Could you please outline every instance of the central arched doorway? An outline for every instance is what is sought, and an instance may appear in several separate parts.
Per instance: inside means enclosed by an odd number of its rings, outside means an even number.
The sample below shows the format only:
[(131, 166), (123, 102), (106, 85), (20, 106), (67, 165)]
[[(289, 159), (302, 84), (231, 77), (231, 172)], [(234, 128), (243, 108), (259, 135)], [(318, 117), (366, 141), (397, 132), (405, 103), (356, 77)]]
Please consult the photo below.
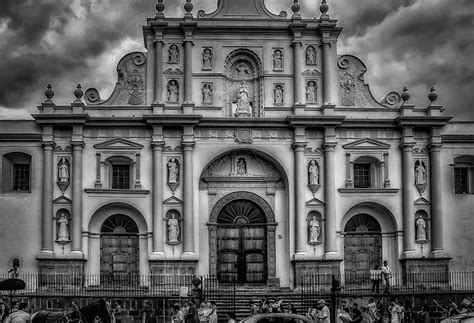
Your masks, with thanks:
[(344, 267), (345, 274), (348, 274), (360, 276), (367, 275), (370, 269), (373, 269), (377, 265), (381, 265), (382, 255), (382, 244), (381, 227), (378, 221), (370, 215), (366, 214), (357, 214), (349, 219), (344, 230)]
[(267, 222), (265, 214), (258, 204), (252, 201), (243, 199), (239, 199), (226, 204), (221, 210), (217, 219), (217, 273), (220, 281), (235, 281), (238, 283), (264, 283), (267, 279)]
[(108, 217), (102, 224), (100, 234), (100, 263), (101, 283), (138, 283), (139, 271), (139, 239), (138, 235), (139, 231), (137, 224), (131, 217), (121, 214), (115, 214)]

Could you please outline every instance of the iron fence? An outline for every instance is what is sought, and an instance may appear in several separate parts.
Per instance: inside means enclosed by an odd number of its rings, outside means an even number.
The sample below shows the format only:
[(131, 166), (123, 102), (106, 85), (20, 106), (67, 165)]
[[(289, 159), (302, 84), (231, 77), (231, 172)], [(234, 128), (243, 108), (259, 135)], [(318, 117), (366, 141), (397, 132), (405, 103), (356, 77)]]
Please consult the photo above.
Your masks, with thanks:
[(217, 275), (206, 275), (202, 277), (202, 297), (205, 297), (211, 301), (215, 301), (219, 309), (222, 309), (227, 312), (231, 312), (235, 313), (236, 307), (236, 282), (234, 278), (230, 281), (220, 282)]

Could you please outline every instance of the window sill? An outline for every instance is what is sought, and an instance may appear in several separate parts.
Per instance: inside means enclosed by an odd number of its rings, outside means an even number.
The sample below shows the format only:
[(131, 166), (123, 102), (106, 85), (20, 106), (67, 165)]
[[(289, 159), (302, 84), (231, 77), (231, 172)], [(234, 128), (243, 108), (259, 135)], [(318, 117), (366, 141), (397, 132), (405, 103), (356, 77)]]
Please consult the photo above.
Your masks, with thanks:
[(11, 191), (6, 191), (0, 192), (3, 194), (31, 194), (31, 191), (19, 191), (13, 190)]
[(343, 188), (341, 188), (337, 190), (341, 193), (358, 193), (383, 194), (394, 194), (398, 193), (399, 189), (397, 188), (348, 188), (341, 189)]
[(86, 194), (87, 193), (102, 194), (149, 194), (149, 190), (129, 189), (85, 189)]

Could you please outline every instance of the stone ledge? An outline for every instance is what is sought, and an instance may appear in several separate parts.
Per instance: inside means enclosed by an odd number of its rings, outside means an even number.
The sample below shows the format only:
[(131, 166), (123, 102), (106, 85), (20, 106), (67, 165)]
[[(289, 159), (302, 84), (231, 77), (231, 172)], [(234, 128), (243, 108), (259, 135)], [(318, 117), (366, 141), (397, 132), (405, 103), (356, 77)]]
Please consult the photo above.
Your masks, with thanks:
[(90, 188), (92, 189), (87, 189), (83, 190), (87, 193), (104, 194), (149, 194), (150, 191), (148, 190), (125, 189), (94, 189)]
[(337, 190), (341, 193), (367, 193), (374, 194), (372, 193), (385, 194), (394, 194), (398, 193), (399, 189), (397, 188), (393, 189), (379, 188), (355, 188), (351, 189), (345, 188), (341, 188)]

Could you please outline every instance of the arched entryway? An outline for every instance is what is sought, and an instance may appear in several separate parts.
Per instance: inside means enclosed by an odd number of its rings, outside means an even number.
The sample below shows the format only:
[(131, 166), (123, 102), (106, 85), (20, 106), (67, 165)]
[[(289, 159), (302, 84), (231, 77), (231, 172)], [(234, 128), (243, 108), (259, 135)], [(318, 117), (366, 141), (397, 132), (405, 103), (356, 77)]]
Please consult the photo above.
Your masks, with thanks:
[(345, 274), (352, 274), (362, 276), (366, 274), (377, 265), (380, 265), (382, 261), (382, 240), (381, 227), (378, 221), (370, 215), (366, 214), (357, 214), (349, 219), (344, 228), (344, 268)]
[(220, 281), (235, 281), (239, 283), (262, 283), (266, 282), (267, 276), (267, 238), (266, 217), (260, 206), (251, 200), (239, 199), (231, 202), (224, 206), (220, 212), (217, 219), (217, 274)]
[(138, 283), (139, 271), (139, 230), (135, 221), (129, 216), (122, 214), (115, 214), (108, 217), (102, 224), (100, 232), (100, 265), (101, 283)]

